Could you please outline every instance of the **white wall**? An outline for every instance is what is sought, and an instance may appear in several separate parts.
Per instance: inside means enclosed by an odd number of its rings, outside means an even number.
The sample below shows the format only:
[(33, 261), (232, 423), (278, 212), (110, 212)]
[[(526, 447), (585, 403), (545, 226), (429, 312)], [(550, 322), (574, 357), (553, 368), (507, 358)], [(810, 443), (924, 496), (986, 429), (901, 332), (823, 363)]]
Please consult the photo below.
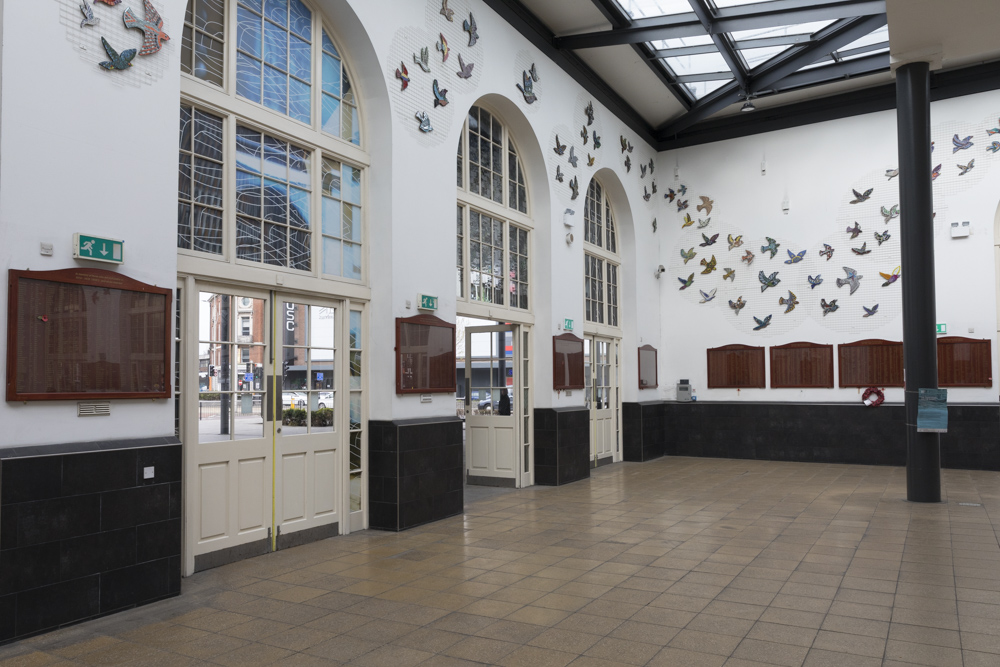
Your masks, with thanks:
[[(176, 202), (179, 62), (184, 0), (157, 2), (171, 39), (158, 54), (138, 58), (127, 72), (107, 72), (95, 64), (107, 59), (99, 39), (102, 34), (120, 50), (142, 43), (140, 34), (121, 25), (121, 7), (95, 6), (95, 13), (103, 19), (99, 29), (80, 27), (79, 3), (74, 0), (4, 4), (0, 150), (4, 166), (0, 175), (0, 268), (50, 270), (96, 265), (72, 259), (72, 238), (74, 231), (124, 239), (126, 262), (115, 270), (140, 281), (172, 289), (176, 283)], [(111, 417), (77, 419), (75, 401), (0, 404), (0, 448), (20, 445), (173, 435), (173, 401), (113, 400)], [(54, 255), (46, 258), (38, 253), (41, 242), (53, 243)], [(0, 291), (0, 313), (7, 313), (7, 289)], [(0, 355), (0, 375), (6, 376), (6, 358)]]
[[(707, 390), (705, 349), (735, 343), (766, 347), (797, 341), (837, 344), (872, 338), (902, 340), (901, 286), (907, 272), (893, 285), (883, 288), (879, 272), (891, 273), (900, 263), (899, 229), (906, 224), (905, 211), (886, 225), (879, 209), (899, 203), (897, 178), (888, 181), (884, 170), (898, 167), (894, 110), (677, 150), (660, 156), (665, 170), (678, 165), (681, 183), (688, 184), (691, 217), (700, 218), (694, 207), (700, 195), (708, 195), (716, 202), (707, 229), (681, 228), (683, 214), (672, 207), (660, 214), (665, 230), (662, 261), (667, 267), (661, 304), (667, 384), (674, 385), (679, 378), (691, 378), (699, 400), (851, 402), (860, 400), (857, 389), (803, 389)], [(948, 334), (993, 341), (993, 377), (997, 378), (996, 291), (993, 220), (1000, 195), (1000, 154), (986, 151), (993, 139), (985, 130), (997, 127), (1000, 110), (1000, 93), (992, 92), (932, 104), (932, 165), (942, 164), (942, 174), (934, 183), (937, 302), (937, 321), (948, 325)], [(950, 388), (949, 401), (997, 403), (997, 385), (987, 389)], [(865, 277), (852, 297), (834, 281), (845, 276), (844, 265), (856, 269)], [(974, 235), (963, 239), (950, 238), (949, 222), (970, 220)], [(782, 283), (761, 293), (758, 273), (778, 271)], [(792, 289), (801, 303), (788, 315), (777, 301)], [(973, 136), (974, 147), (952, 153), (952, 135)], [(768, 235), (782, 244), (774, 260), (760, 250)], [(700, 260), (716, 255), (719, 270), (704, 277)], [(787, 250), (808, 250), (802, 263), (786, 266)], [(838, 299), (839, 310), (823, 317), (819, 299)], [(706, 249), (699, 246), (702, 232), (720, 234), (717, 244)], [(852, 188), (862, 192), (874, 187), (869, 201), (852, 205)], [(755, 333), (753, 316), (762, 317), (772, 314), (772, 325)], [(737, 317), (727, 303), (741, 295), (748, 304)], [(729, 252), (726, 237), (743, 234), (743, 247)], [(749, 268), (737, 258), (749, 247), (757, 256)], [(677, 278), (695, 274), (694, 286), (681, 292)], [(714, 300), (702, 305), (699, 290), (719, 289)], [(853, 241), (844, 230), (858, 221), (863, 234)], [(873, 234), (888, 229), (892, 238), (879, 248)], [(830, 262), (818, 255), (825, 242), (836, 248)], [(805, 277), (819, 273), (825, 282), (811, 290)], [(697, 257), (684, 266), (679, 250), (697, 250)], [(851, 251), (866, 240), (871, 253), (860, 258)], [(961, 177), (957, 166), (975, 158), (974, 169)], [(902, 402), (903, 389), (889, 389), (887, 401)], [(862, 307), (880, 304), (877, 315), (864, 319)], [(722, 281), (724, 267), (736, 268), (736, 281)], [(789, 200), (789, 214), (782, 214), (783, 200)]]

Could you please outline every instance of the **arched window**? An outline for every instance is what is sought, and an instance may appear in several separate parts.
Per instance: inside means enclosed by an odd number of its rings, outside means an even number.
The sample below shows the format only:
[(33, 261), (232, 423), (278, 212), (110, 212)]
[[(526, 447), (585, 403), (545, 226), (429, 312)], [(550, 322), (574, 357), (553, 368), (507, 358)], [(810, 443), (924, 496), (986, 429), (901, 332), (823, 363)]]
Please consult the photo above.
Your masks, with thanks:
[(456, 260), (457, 296), (473, 308), (478, 303), (520, 310), (530, 309), (530, 238), (533, 225), (529, 215), (528, 199), (523, 168), (514, 143), (507, 129), (492, 112), (480, 107), (471, 107), (457, 150), (457, 251)]
[(620, 260), (617, 247), (617, 236), (611, 208), (604, 189), (597, 180), (591, 180), (588, 189), (584, 211), (585, 251), (585, 317), (587, 322), (619, 328), (619, 298), (618, 289)]
[(182, 84), (177, 248), (202, 256), (211, 255), (234, 264), (266, 265), (328, 278), (363, 279), (362, 185), (367, 156), (362, 149), (358, 107), (348, 70), (319, 13), (301, 0), (188, 0), (182, 44)]

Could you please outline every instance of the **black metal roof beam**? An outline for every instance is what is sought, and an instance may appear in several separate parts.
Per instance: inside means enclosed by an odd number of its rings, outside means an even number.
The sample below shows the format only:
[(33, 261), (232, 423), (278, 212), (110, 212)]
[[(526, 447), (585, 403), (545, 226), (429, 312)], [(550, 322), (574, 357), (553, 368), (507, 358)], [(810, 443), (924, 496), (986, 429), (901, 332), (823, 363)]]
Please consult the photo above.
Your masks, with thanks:
[(557, 37), (554, 41), (555, 46), (564, 49), (580, 49), (639, 43), (679, 37), (688, 37), (705, 34), (705, 28), (693, 13), (634, 21), (630, 27), (581, 34)]
[(689, 0), (691, 7), (712, 39), (715, 46), (732, 73), (735, 81), (741, 88), (745, 88), (747, 84), (747, 72), (728, 35), (716, 31), (711, 10), (705, 0)]
[(819, 85), (843, 79), (850, 78), (888, 71), (890, 62), (889, 53), (873, 55), (796, 72), (781, 79), (774, 88), (774, 92), (782, 92), (793, 89)]
[(722, 72), (714, 72), (697, 74), (683, 75), (678, 76), (676, 80), (680, 83), (707, 81), (729, 80), (733, 78), (733, 74), (729, 71)]
[[(842, 20), (816, 33), (814, 40), (807, 44), (790, 48), (749, 72), (749, 93), (753, 94), (770, 88), (802, 67), (812, 64), (821, 54), (830, 53), (874, 31), (886, 24), (887, 18), (885, 14)], [(687, 114), (676, 120), (659, 128), (656, 135), (662, 140), (666, 140), (701, 120), (714, 114), (741, 99), (742, 91), (735, 81), (719, 88), (698, 101)]]
[(663, 49), (659, 49), (651, 50), (651, 57), (657, 59), (671, 57), (678, 57), (690, 55), (695, 55), (707, 53), (715, 53), (717, 49), (713, 42), (710, 44), (696, 45)]

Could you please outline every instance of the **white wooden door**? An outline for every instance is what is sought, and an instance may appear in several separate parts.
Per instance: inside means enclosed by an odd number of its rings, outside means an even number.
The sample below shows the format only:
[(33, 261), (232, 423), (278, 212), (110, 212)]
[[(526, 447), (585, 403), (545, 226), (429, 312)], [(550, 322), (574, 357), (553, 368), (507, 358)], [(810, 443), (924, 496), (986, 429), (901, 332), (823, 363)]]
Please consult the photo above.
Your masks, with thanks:
[(607, 458), (618, 459), (618, 426), (617, 422), (619, 393), (618, 380), (618, 340), (593, 336), (588, 336), (585, 340), (585, 355), (588, 401), (591, 423), (591, 456), (595, 463)]
[(472, 477), (508, 478), (514, 480), (517, 487), (522, 482), (522, 439), (519, 435), (522, 409), (520, 397), (520, 362), (517, 325), (498, 325), (466, 328), (466, 369), (466, 460), (467, 474)]

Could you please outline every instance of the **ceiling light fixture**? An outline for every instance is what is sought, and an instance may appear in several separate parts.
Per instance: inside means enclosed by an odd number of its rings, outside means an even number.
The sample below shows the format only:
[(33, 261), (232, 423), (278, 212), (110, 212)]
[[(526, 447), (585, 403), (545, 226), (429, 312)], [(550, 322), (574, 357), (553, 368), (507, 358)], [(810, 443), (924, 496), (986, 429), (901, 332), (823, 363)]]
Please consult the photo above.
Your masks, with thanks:
[(751, 99), (747, 99), (740, 109), (741, 112), (751, 112), (756, 110), (756, 109)]

